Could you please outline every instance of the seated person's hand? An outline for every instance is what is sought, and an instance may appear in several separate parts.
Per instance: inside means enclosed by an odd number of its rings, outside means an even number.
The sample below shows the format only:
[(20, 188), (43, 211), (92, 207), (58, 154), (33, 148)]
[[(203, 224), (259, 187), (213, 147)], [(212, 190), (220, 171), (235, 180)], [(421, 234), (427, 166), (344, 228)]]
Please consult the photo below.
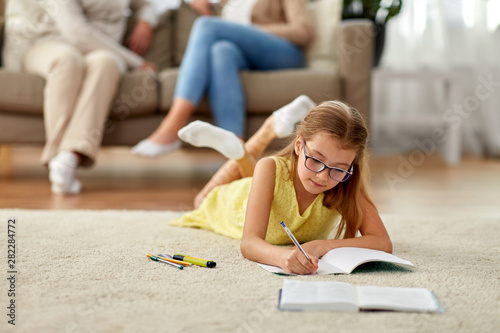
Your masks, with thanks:
[(193, 0), (190, 4), (191, 8), (197, 12), (202, 15), (213, 15), (213, 10), (212, 6), (209, 1), (210, 0)]
[(147, 61), (144, 61), (141, 67), (141, 69), (149, 71), (155, 72), (156, 70), (157, 69), (155, 64), (151, 62)]
[(153, 36), (153, 30), (151, 26), (148, 22), (143, 21), (139, 21), (135, 26), (132, 33), (128, 39), (126, 44), (130, 50), (142, 56), (147, 52), (151, 43)]
[(315, 274), (318, 268), (318, 258), (310, 254), (308, 254), (311, 259), (312, 263), (308, 261), (304, 255), (298, 248), (292, 248), (284, 254), (282, 258), (281, 268), (286, 272), (296, 274), (303, 274), (301, 275), (310, 274)]

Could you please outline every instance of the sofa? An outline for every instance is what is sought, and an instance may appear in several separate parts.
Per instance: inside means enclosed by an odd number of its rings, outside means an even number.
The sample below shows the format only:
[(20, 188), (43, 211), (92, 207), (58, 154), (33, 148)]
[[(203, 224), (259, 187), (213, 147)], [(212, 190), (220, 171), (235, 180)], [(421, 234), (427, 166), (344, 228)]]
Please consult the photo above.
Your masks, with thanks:
[[(339, 36), (338, 71), (324, 71), (310, 68), (264, 72), (254, 71), (241, 73), (247, 100), (247, 136), (251, 135), (271, 112), (288, 103), (301, 94), (306, 94), (317, 102), (333, 99), (342, 99), (359, 109), (369, 123), (370, 111), (370, 76), (372, 65), (373, 35), (374, 28), (371, 22), (367, 20), (340, 21)], [(162, 15), (156, 28), (152, 47), (146, 56), (147, 60), (154, 61), (158, 66), (158, 73), (152, 73), (138, 70), (127, 73), (123, 77), (104, 130), (103, 145), (130, 146), (145, 138), (156, 128), (171, 106), (178, 69), (187, 41), (192, 23), (197, 16), (188, 6), (183, 5), (178, 9), (168, 11)], [(43, 91), (45, 82), (43, 78), (33, 74), (9, 71), (0, 66), (0, 144), (44, 144), (45, 138), (43, 119)], [(193, 115), (193, 119), (212, 120), (208, 104), (204, 100)], [(0, 48), (3, 44), (4, 17), (0, 17)]]

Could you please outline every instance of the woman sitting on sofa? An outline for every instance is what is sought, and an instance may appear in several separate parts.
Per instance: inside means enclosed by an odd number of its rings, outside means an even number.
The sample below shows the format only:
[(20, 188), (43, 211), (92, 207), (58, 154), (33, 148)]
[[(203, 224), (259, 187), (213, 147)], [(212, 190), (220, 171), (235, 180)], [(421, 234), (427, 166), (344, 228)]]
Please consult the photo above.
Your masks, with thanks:
[(173, 103), (167, 115), (156, 130), (146, 139), (137, 144), (132, 150), (134, 154), (145, 156), (158, 156), (179, 148), (181, 144), (177, 135), (178, 130), (184, 126), (204, 95), (206, 94), (217, 125), (243, 138), (245, 127), (245, 98), (238, 72), (244, 70), (273, 70), (305, 67), (304, 49), (310, 44), (314, 36), (313, 24), (307, 10), (307, 0), (226, 0), (221, 2), (221, 18), (210, 16), (212, 9), (209, 0), (193, 0), (192, 7), (202, 15), (194, 23), (186, 50), (179, 71)]
[[(93, 164), (100, 145), (105, 123), (113, 98), (116, 93), (121, 75), (129, 68), (155, 70), (155, 65), (146, 61), (141, 57), (148, 49), (153, 33), (152, 29), (156, 22), (156, 13), (147, 0), (89, 0), (37, 1), (16, 0), (9, 2), (7, 6), (6, 47), (4, 51), (5, 67), (15, 70), (23, 70), (40, 75), (46, 79), (43, 102), (46, 142), (41, 158), (42, 164), (49, 166), (49, 177), (52, 184), (52, 192), (58, 194), (75, 194), (80, 192), (81, 184), (76, 177), (76, 171), (79, 166), (89, 166)], [(138, 21), (128, 41), (128, 48), (121, 45), (130, 10), (137, 14)], [(28, 41), (24, 47), (20, 47), (21, 41)], [(21, 33), (15, 27), (20, 27)]]

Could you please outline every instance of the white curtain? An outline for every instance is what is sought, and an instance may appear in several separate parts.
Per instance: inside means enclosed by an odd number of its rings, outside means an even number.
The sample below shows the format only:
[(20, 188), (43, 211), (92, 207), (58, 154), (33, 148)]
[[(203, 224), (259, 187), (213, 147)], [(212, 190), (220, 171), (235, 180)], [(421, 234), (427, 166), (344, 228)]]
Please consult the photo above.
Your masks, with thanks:
[[(453, 101), (455, 110), (466, 110), (455, 115), (462, 117), (462, 150), (465, 152), (500, 156), (500, 0), (403, 0), (402, 12), (387, 23), (386, 41), (380, 69), (393, 69), (397, 71), (414, 70), (418, 72), (426, 70), (457, 74), (460, 90), (460, 96)], [(444, 104), (444, 87), (436, 83), (425, 83), (409, 80), (384, 80), (375, 75), (373, 82), (373, 103), (372, 144), (374, 152), (399, 152), (416, 149), (415, 143), (422, 137), (429, 134), (429, 128), (420, 128), (411, 124), (416, 119), (432, 113), (437, 113), (451, 106)], [(409, 120), (408, 126), (401, 125), (405, 118)], [(393, 125), (390, 119), (399, 119)]]

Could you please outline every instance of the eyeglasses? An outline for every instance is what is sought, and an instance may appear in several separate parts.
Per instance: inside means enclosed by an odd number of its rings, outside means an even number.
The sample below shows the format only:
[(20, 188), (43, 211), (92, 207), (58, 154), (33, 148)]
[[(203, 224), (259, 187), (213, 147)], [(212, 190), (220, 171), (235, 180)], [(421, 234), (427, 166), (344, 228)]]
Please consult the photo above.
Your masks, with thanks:
[(307, 154), (305, 146), (305, 142), (303, 139), (303, 146), (305, 159), (304, 164), (307, 169), (313, 172), (318, 173), (324, 170), (325, 168), (329, 170), (329, 177), (334, 180), (339, 182), (343, 182), (347, 180), (353, 173), (353, 164), (348, 171), (344, 170), (340, 168), (332, 167), (327, 166), (325, 163)]

